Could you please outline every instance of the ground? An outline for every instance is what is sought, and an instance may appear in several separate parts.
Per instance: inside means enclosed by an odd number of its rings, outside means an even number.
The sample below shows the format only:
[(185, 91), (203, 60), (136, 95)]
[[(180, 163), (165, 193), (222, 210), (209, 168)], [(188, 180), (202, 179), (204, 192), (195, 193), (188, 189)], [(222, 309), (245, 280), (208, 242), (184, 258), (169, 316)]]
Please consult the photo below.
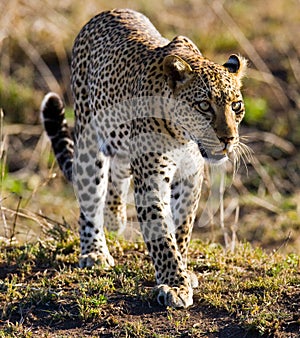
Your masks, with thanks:
[(91, 269), (79, 269), (76, 263), (78, 256), (78, 239), (69, 229), (57, 227), (53, 232), (53, 240), (20, 246), (2, 243), (0, 261), (0, 305), (2, 309), (0, 325), (0, 337), (148, 337), (272, 337), (298, 337), (300, 330), (300, 289), (299, 256), (293, 254), (286, 256), (276, 253), (268, 256), (262, 249), (253, 249), (250, 244), (238, 244), (235, 252), (227, 251), (220, 245), (192, 241), (191, 252), (190, 268), (194, 270), (199, 280), (199, 288), (195, 289), (194, 305), (184, 310), (176, 310), (159, 306), (155, 300), (153, 269), (149, 258), (142, 242), (132, 243), (109, 235), (109, 244), (118, 263), (115, 267), (106, 271), (99, 267)]

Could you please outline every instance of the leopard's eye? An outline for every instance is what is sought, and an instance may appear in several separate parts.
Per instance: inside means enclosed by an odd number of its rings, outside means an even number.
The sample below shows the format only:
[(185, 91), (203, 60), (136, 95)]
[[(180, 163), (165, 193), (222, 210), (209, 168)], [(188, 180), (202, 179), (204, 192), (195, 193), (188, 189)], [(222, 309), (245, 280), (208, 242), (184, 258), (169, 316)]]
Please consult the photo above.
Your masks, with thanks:
[(237, 111), (241, 110), (242, 106), (242, 102), (240, 101), (236, 101), (238, 102), (234, 102), (231, 104), (232, 110), (235, 112), (239, 112)]
[(209, 102), (205, 100), (202, 100), (204, 101), (200, 101), (198, 104), (198, 107), (203, 111), (205, 112), (210, 110), (211, 108), (211, 106)]

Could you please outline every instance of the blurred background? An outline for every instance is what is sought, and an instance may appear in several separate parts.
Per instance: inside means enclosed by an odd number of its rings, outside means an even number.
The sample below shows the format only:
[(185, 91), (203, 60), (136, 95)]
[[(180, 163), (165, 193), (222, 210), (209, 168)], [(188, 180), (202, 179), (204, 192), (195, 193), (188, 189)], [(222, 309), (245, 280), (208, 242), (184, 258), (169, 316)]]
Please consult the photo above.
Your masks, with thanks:
[[(59, 171), (39, 119), (39, 106), (44, 94), (51, 90), (63, 96), (67, 107), (66, 111), (68, 120), (73, 122), (72, 101), (70, 90), (69, 69), (72, 44), (81, 27), (93, 16), (104, 10), (120, 7), (128, 7), (144, 13), (165, 37), (171, 39), (177, 35), (185, 35), (193, 40), (206, 57), (222, 65), (231, 53), (239, 53), (249, 59), (250, 68), (244, 83), (246, 114), (241, 131), (247, 145), (253, 149), (253, 160), (246, 165), (242, 165), (233, 180), (231, 169), (228, 169), (228, 181), (221, 213), (214, 213), (206, 227), (196, 223), (195, 236), (210, 241), (233, 244), (237, 238), (268, 249), (300, 253), (300, 77), (300, 0), (249, 0), (245, 1), (217, 0), (151, 0), (132, 1), (72, 0), (0, 0), (0, 103), (1, 112), (0, 181), (0, 236), (7, 241), (30, 241), (42, 236), (56, 224), (72, 229), (77, 229), (78, 208), (71, 186), (66, 184)], [(203, 200), (210, 194), (210, 181), (206, 179)], [(134, 220), (134, 211), (129, 208), (129, 220)]]

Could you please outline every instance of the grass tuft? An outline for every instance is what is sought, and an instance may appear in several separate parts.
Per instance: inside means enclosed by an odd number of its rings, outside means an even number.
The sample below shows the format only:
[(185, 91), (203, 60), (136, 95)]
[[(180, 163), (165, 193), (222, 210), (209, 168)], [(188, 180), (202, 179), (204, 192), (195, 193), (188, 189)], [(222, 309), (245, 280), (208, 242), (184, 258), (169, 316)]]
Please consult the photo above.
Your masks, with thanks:
[[(98, 267), (91, 269), (78, 269), (74, 262), (78, 259), (78, 250), (70, 251), (70, 243), (76, 242), (73, 235), (67, 231), (65, 236), (60, 236), (49, 242), (33, 243), (21, 246), (1, 244), (0, 259), (1, 272), (0, 295), (1, 320), (0, 337), (7, 335), (13, 337), (16, 332), (23, 332), (23, 337), (28, 337), (39, 329), (43, 332), (58, 331), (67, 326), (72, 326), (76, 332), (85, 336), (85, 326), (94, 327), (97, 334), (103, 332), (114, 336), (135, 337), (185, 337), (209, 334), (219, 331), (222, 323), (208, 320), (212, 313), (235, 321), (242, 332), (253, 332), (258, 335), (272, 335), (285, 331), (287, 327), (300, 330), (299, 304), (294, 301), (300, 298), (300, 257), (295, 254), (284, 256), (275, 251), (271, 256), (261, 249), (253, 249), (249, 243), (237, 244), (235, 251), (225, 250), (222, 246), (192, 240), (190, 268), (198, 275), (200, 286), (195, 290), (194, 305), (188, 310), (165, 309), (157, 305), (152, 289), (154, 285), (153, 270), (149, 260), (141, 257), (146, 249), (142, 246), (133, 249), (132, 245), (123, 240), (118, 241), (123, 251), (117, 258), (119, 264), (107, 272)], [(138, 313), (139, 319), (133, 319)], [(77, 323), (75, 328), (70, 323)]]

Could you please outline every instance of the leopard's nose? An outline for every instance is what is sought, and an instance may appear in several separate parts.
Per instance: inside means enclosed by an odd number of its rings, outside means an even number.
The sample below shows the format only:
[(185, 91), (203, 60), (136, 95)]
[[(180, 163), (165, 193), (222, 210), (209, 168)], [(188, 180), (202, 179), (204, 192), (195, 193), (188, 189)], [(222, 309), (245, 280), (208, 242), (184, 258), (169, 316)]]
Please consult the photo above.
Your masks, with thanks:
[(224, 144), (223, 152), (226, 153), (231, 153), (233, 150), (233, 145), (234, 137), (229, 137), (223, 136), (225, 137), (218, 137), (220, 141), (220, 142)]
[(221, 143), (222, 141), (225, 145), (229, 143), (234, 140), (234, 137), (233, 137), (221, 136), (223, 137), (218, 137)]

